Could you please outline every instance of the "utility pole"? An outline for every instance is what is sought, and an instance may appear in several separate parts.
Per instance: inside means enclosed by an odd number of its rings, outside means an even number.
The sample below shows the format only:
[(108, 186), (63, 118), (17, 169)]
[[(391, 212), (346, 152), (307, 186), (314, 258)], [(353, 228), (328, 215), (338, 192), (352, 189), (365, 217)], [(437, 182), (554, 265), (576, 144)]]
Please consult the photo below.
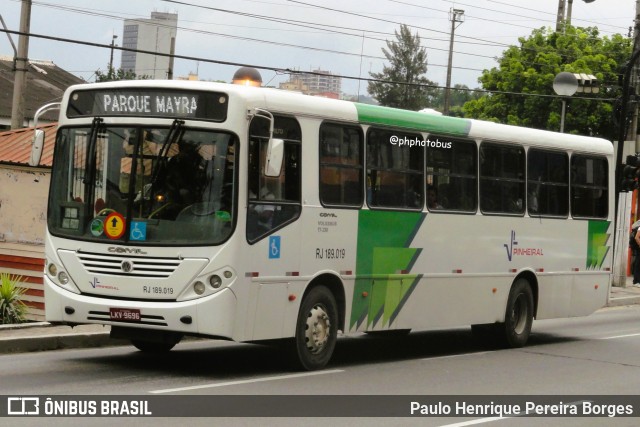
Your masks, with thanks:
[[(636, 103), (630, 127), (629, 128), (627, 136), (627, 140), (631, 140), (635, 141), (635, 153), (640, 152), (640, 142), (638, 139), (637, 131), (638, 125), (638, 106)], [(634, 26), (634, 33), (633, 54), (640, 49), (640, 0), (636, 0), (636, 6)], [(640, 94), (639, 75), (638, 66), (634, 64), (633, 68), (631, 80), (636, 95)]]
[(573, 0), (567, 0), (567, 8), (566, 13), (565, 26), (570, 25), (571, 25), (571, 21), (572, 9)]
[(174, 71), (173, 73), (174, 66), (175, 44), (175, 37), (171, 37), (170, 45), (170, 49), (169, 64), (167, 76), (168, 80), (173, 80)]
[(110, 55), (109, 68), (108, 72), (110, 75), (112, 72), (115, 78), (115, 72), (113, 69), (113, 59), (114, 51), (115, 41), (118, 37), (117, 35), (113, 34), (110, 46), (111, 46), (110, 51)]
[(558, 9), (556, 23), (556, 32), (558, 32), (562, 31), (564, 21), (565, 17), (565, 10), (566, 0), (559, 0), (558, 5)]
[(450, 110), (451, 82), (452, 62), (454, 39), (455, 29), (458, 28), (456, 24), (464, 22), (464, 10), (450, 8), (449, 18), (452, 22), (450, 38), (449, 53), (446, 84), (445, 93), (443, 114), (448, 115)]
[(14, 90), (13, 92), (11, 129), (18, 129), (24, 127), (24, 93), (26, 85), (26, 81), (28, 68), (28, 50), (29, 38), (27, 34), (30, 32), (30, 24), (31, 0), (22, 0), (22, 5), (20, 23), (20, 32), (22, 33), (19, 37), (17, 54), (15, 62)]
[[(636, 0), (636, 11), (634, 45), (631, 57), (625, 68), (623, 78), (621, 105), (617, 143), (617, 148), (615, 164), (616, 168), (615, 181), (615, 223), (616, 243), (614, 247), (614, 286), (626, 286), (626, 254), (628, 250), (627, 238), (630, 225), (629, 221), (636, 218), (629, 218), (628, 206), (632, 198), (629, 194), (623, 196), (621, 192), (622, 186), (622, 175), (623, 154), (626, 141), (635, 141), (635, 149), (638, 153), (637, 116), (637, 104), (634, 108), (634, 113), (629, 128), (627, 129), (628, 108), (633, 92), (637, 93), (637, 69), (636, 64), (640, 58), (640, 0)], [(616, 259), (619, 266), (615, 268)]]

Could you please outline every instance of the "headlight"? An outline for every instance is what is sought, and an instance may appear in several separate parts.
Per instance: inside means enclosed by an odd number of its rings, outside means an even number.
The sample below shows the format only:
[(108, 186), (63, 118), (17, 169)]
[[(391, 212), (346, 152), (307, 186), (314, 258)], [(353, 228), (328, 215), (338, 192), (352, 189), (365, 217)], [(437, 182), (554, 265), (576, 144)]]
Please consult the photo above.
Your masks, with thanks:
[(61, 284), (65, 285), (69, 282), (69, 278), (66, 272), (62, 271), (58, 274), (58, 280), (59, 280)]
[(54, 263), (50, 263), (47, 268), (49, 273), (52, 277), (56, 277), (57, 275), (57, 268), (55, 264)]
[(199, 281), (194, 284), (194, 292), (198, 295), (202, 295), (205, 291), (205, 284)]
[(209, 281), (210, 285), (215, 289), (218, 289), (222, 285), (222, 281), (220, 277), (217, 275), (212, 275), (211, 277), (210, 275)]

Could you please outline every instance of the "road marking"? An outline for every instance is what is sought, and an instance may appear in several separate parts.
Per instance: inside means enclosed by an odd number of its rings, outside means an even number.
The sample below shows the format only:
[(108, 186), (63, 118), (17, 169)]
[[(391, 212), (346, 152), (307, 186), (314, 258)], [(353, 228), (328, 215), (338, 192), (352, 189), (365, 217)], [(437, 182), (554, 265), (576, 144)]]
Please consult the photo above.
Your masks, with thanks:
[(479, 424), (491, 422), (495, 421), (499, 421), (508, 419), (513, 417), (488, 417), (490, 418), (485, 418), (472, 420), (458, 423), (445, 425), (441, 426), (442, 427), (461, 427)]
[[(534, 411), (528, 411), (524, 413), (512, 416), (496, 417), (490, 417), (478, 419), (471, 420), (457, 423), (444, 425), (439, 427), (461, 427), (486, 423), (505, 420), (507, 419), (520, 417), (527, 416)], [(569, 402), (567, 405), (576, 405), (586, 401), (582, 400), (582, 401)]]
[(480, 352), (466, 353), (451, 355), (446, 356), (430, 357), (424, 358), (421, 360), (431, 360), (448, 359), (466, 356), (471, 356), (488, 354), (496, 351), (483, 351), (485, 352)]
[(635, 337), (640, 336), (640, 333), (635, 333), (637, 334), (617, 335), (619, 336), (603, 337), (599, 339), (605, 340), (622, 338)]
[(344, 370), (329, 370), (327, 371), (309, 372), (305, 373), (285, 375), (261, 378), (246, 380), (242, 380), (219, 383), (206, 384), (195, 386), (150, 391), (149, 393), (156, 394), (169, 393), (174, 392), (195, 390), (200, 389), (222, 387), (226, 386), (246, 384), (269, 381), (281, 380), (304, 377), (319, 375), (339, 373), (344, 372)]

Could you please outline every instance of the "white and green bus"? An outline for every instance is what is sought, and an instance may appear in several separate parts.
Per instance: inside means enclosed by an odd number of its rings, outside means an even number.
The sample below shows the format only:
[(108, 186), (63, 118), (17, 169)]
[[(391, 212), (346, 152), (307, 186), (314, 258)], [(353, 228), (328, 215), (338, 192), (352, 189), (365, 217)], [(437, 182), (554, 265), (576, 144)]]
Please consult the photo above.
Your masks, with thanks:
[(247, 342), (282, 342), (303, 369), (319, 369), (329, 362), (339, 333), (401, 332), (467, 325), (512, 347), (525, 346), (534, 320), (588, 315), (606, 304), (611, 279), (614, 202), (613, 145), (605, 140), (308, 96), (280, 90), (203, 82), (135, 81), (72, 86), (61, 101), (47, 216), (45, 283), (45, 318), (54, 324), (110, 324), (112, 336), (129, 339), (140, 351), (168, 351), (186, 335)]

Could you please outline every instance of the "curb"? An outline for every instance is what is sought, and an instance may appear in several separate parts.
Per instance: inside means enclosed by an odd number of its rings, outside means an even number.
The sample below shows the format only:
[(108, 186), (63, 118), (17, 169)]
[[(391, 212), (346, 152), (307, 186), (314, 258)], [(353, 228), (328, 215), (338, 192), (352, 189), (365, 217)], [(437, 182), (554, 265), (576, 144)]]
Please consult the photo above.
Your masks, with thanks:
[(89, 348), (126, 345), (128, 341), (111, 339), (108, 332), (92, 332), (88, 333), (59, 335), (39, 335), (18, 337), (0, 338), (0, 354), (19, 353), (54, 350), (78, 348)]
[(610, 299), (607, 304), (606, 307), (616, 307), (623, 306), (640, 304), (640, 296), (627, 296), (625, 297), (618, 297)]

